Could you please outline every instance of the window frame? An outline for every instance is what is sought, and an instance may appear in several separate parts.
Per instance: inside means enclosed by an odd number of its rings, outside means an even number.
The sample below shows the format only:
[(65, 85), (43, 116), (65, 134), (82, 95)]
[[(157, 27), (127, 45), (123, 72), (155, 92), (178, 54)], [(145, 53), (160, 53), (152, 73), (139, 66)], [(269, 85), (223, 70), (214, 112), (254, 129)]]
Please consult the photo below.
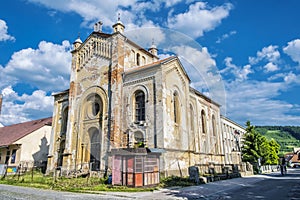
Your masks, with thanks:
[(134, 94), (134, 118), (135, 122), (145, 121), (146, 117), (146, 96), (143, 90), (137, 90)]

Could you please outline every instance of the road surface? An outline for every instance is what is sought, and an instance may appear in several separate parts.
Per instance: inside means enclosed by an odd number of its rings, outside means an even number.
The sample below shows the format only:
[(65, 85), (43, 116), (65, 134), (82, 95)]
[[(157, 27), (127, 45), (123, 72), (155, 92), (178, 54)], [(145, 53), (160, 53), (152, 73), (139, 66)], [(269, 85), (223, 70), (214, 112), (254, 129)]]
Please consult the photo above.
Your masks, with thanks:
[(22, 187), (5, 185), (0, 185), (0, 200), (38, 200), (43, 199), (48, 200), (57, 200), (88, 199), (92, 200), (97, 199), (141, 199), (145, 200), (150, 199), (203, 199), (210, 200), (215, 199), (246, 200), (261, 199), (265, 200), (269, 199), (274, 200), (300, 200), (300, 169), (289, 169), (287, 175), (282, 176), (277, 172), (265, 175), (258, 175), (247, 177), (224, 180), (196, 186), (181, 188), (174, 188), (162, 189), (152, 192), (136, 192), (132, 193), (126, 192), (99, 192), (99, 194), (88, 194), (65, 192), (56, 191)]

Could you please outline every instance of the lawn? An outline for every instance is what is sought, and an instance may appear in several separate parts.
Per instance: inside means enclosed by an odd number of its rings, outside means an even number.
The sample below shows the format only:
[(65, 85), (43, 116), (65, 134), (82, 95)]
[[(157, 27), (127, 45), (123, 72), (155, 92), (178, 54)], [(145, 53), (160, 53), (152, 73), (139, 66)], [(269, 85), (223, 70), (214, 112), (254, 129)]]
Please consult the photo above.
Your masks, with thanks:
[(156, 186), (150, 187), (145, 187), (135, 188), (123, 186), (113, 186), (107, 183), (107, 179), (91, 177), (81, 178), (83, 177), (73, 178), (66, 178), (62, 177), (55, 179), (51, 176), (46, 176), (38, 171), (34, 171), (33, 173), (29, 172), (19, 176), (17, 175), (9, 175), (4, 178), (0, 179), (0, 184), (5, 184), (37, 188), (64, 191), (77, 192), (81, 192), (96, 193), (101, 191), (128, 192), (134, 192), (151, 191), (155, 190), (159, 188), (179, 186), (182, 187), (196, 185), (191, 181), (186, 177), (177, 177), (175, 176), (162, 179), (160, 184)]

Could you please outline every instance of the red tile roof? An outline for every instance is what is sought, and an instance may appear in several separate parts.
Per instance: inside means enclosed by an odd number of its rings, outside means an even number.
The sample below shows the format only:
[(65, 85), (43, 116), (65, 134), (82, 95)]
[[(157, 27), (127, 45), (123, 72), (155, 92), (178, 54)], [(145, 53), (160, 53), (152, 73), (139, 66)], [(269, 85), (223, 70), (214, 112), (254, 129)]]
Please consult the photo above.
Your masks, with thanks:
[(36, 130), (44, 126), (45, 125), (51, 125), (52, 123), (52, 117), (48, 117), (50, 118), (45, 118), (27, 122), (21, 123), (3, 127), (0, 128), (0, 147), (3, 146), (7, 146), (26, 136)]

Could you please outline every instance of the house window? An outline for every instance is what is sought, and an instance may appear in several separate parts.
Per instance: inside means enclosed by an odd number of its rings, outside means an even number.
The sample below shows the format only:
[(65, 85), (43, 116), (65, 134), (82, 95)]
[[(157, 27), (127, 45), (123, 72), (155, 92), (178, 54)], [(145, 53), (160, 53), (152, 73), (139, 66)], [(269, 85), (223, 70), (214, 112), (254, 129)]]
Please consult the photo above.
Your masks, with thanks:
[(201, 115), (202, 129), (202, 133), (206, 133), (206, 118), (204, 110), (201, 111)]
[(145, 96), (144, 92), (139, 90), (135, 94), (135, 121), (137, 122), (141, 121), (145, 121)]
[(10, 151), (7, 151), (6, 154), (5, 164), (8, 164), (10, 156)]
[(13, 149), (11, 157), (11, 164), (14, 164), (16, 160), (16, 151), (18, 150), (14, 149)]
[(180, 118), (179, 105), (179, 97), (177, 92), (176, 91), (173, 95), (173, 99), (174, 113), (174, 122), (178, 124), (180, 122)]

